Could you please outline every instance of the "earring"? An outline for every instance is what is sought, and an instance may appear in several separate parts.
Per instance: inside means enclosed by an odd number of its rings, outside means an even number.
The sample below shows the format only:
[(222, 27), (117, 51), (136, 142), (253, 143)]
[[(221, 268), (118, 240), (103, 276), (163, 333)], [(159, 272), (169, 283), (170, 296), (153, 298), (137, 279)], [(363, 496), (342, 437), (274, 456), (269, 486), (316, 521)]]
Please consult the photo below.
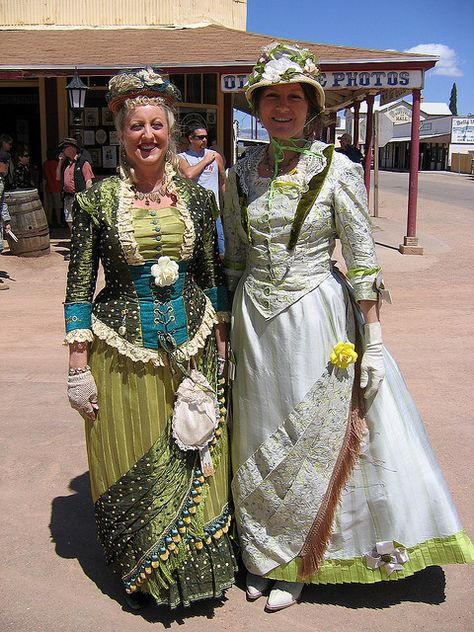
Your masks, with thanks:
[(128, 168), (128, 162), (124, 146), (122, 144), (120, 147), (120, 161), (123, 167)]

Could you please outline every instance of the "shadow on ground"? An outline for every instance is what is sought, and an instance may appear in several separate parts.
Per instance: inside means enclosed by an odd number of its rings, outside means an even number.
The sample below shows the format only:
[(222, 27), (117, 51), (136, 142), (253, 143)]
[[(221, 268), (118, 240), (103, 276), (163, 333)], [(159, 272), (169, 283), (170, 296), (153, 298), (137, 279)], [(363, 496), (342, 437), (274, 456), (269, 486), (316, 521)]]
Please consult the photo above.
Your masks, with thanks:
[[(74, 494), (53, 498), (50, 525), (51, 536), (58, 556), (68, 559), (77, 559), (87, 577), (96, 584), (101, 592), (117, 602), (125, 609), (124, 593), (120, 579), (106, 566), (100, 545), (97, 540), (96, 529), (88, 472), (71, 480), (69, 488)], [(159, 623), (168, 629), (173, 623), (184, 624), (186, 620), (195, 617), (213, 618), (215, 609), (224, 606), (226, 598), (194, 604), (191, 608), (178, 608), (172, 611), (166, 607), (158, 607), (151, 604), (138, 613), (130, 613), (130, 616), (139, 616), (152, 623)]]
[[(51, 534), (58, 556), (68, 559), (77, 559), (84, 572), (97, 586), (106, 595), (124, 607), (124, 596), (121, 580), (106, 567), (100, 546), (97, 541), (93, 505), (90, 494), (89, 477), (87, 472), (71, 480), (69, 487), (74, 493), (70, 495), (57, 497), (53, 500), (50, 526)], [(357, 584), (329, 586), (307, 586), (303, 594), (303, 602), (307, 603), (336, 605), (352, 609), (362, 608), (383, 609), (402, 602), (418, 602), (430, 604), (441, 604), (445, 599), (445, 576), (441, 567), (430, 567), (405, 580), (384, 582), (369, 585)], [(152, 623), (158, 622), (169, 628), (173, 623), (184, 624), (187, 618), (198, 617), (213, 618), (215, 609), (225, 605), (226, 598), (194, 604), (191, 608), (181, 608), (171, 611), (164, 607), (157, 607), (151, 604), (137, 615)], [(236, 579), (236, 585), (245, 591), (244, 572), (240, 571)]]
[(434, 566), (425, 569), (408, 578), (396, 581), (379, 582), (368, 585), (362, 584), (314, 586), (306, 587), (303, 596), (303, 601), (307, 603), (338, 605), (352, 609), (362, 608), (383, 609), (404, 602), (413, 602), (437, 605), (445, 601), (445, 574), (441, 567)]

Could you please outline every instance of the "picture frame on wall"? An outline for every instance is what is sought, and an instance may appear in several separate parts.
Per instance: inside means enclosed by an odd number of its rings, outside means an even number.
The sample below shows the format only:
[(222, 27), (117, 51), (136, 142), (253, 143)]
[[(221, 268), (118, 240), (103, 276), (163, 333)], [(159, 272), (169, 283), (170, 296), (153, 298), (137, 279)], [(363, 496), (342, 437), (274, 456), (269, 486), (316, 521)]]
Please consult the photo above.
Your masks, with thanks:
[(99, 112), (97, 107), (85, 107), (84, 110), (84, 125), (92, 127), (97, 127), (99, 124)]
[(95, 134), (94, 130), (84, 130), (83, 135), (83, 144), (86, 146), (95, 145)]
[(104, 145), (107, 141), (107, 132), (103, 129), (101, 128), (95, 131), (95, 137), (97, 144)]
[(103, 145), (102, 148), (102, 164), (103, 168), (116, 168), (117, 164), (117, 150), (116, 146), (112, 145)]
[(92, 166), (98, 168), (102, 166), (102, 153), (101, 148), (90, 148), (88, 150), (92, 160)]
[(207, 123), (210, 125), (214, 125), (216, 122), (216, 112), (213, 108), (212, 110), (207, 110)]
[(109, 143), (112, 145), (119, 145), (119, 139), (118, 132), (114, 130), (112, 132), (112, 129), (109, 133)]
[(101, 110), (101, 124), (104, 126), (113, 126), (114, 124), (113, 115), (111, 111), (108, 107), (102, 107)]

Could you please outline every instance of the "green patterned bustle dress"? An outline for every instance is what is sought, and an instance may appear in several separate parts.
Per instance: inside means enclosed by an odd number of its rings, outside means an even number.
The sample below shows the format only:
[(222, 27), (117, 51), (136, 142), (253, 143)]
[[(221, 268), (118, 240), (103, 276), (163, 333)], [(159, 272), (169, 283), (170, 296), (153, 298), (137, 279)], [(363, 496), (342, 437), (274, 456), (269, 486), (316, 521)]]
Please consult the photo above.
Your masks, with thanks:
[[(139, 590), (152, 594), (157, 603), (174, 606), (221, 595), (233, 582), (235, 563), (229, 539), (229, 461), (224, 409), (211, 448), (215, 474), (207, 478), (201, 473), (197, 451), (182, 452), (172, 437), (171, 420), (176, 391), (184, 375), (172, 367), (164, 343), (179, 357), (181, 366), (195, 365), (217, 391), (216, 348), (212, 325), (227, 318), (227, 299), (216, 249), (213, 197), (192, 182), (173, 176), (172, 185), (177, 204), (169, 208), (135, 208), (132, 189), (117, 177), (108, 178), (76, 198), (65, 311), (68, 343), (84, 340), (90, 343), (89, 363), (97, 385), (99, 410), (96, 422), (85, 421), (91, 485), (99, 537), (109, 563), (120, 575), (129, 594)], [(157, 287), (149, 269), (163, 255), (179, 264), (179, 276), (171, 286)], [(104, 267), (105, 288), (94, 298), (99, 259)]]

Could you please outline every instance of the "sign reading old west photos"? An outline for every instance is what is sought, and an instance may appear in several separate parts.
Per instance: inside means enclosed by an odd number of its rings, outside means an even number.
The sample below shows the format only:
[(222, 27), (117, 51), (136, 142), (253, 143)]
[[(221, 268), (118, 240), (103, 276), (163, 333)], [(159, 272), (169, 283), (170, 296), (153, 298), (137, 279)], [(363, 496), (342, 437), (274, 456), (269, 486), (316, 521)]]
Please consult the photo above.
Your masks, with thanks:
[[(412, 70), (356, 71), (341, 71), (321, 72), (319, 78), (322, 88), (333, 90), (354, 90), (364, 88), (410, 89), (423, 87), (423, 72), (420, 70)], [(248, 76), (244, 74), (225, 74), (221, 76), (221, 90), (224, 92), (238, 92), (243, 91)]]

